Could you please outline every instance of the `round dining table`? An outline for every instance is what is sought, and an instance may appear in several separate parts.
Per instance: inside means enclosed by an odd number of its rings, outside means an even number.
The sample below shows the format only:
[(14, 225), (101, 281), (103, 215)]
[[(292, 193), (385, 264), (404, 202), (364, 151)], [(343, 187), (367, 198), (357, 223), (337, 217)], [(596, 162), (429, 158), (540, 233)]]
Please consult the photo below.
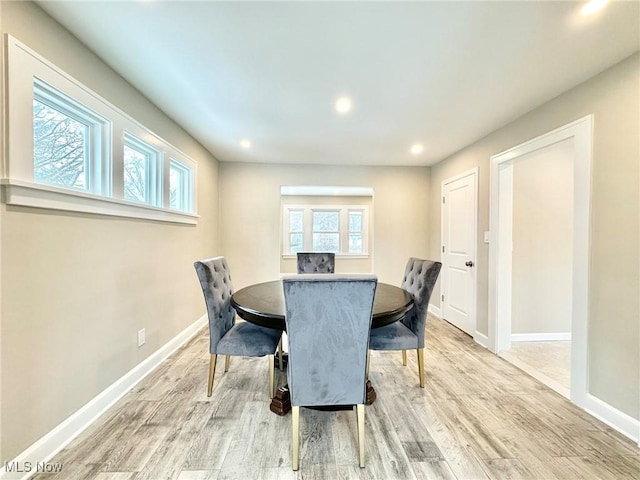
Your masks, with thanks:
[[(239, 317), (247, 321), (262, 326), (286, 331), (285, 318), (285, 305), (283, 289), (281, 280), (275, 280), (245, 287), (232, 294), (231, 303)], [(413, 305), (413, 298), (406, 290), (389, 284), (378, 282), (374, 299), (372, 322), (371, 329), (378, 328), (390, 324), (403, 318)]]

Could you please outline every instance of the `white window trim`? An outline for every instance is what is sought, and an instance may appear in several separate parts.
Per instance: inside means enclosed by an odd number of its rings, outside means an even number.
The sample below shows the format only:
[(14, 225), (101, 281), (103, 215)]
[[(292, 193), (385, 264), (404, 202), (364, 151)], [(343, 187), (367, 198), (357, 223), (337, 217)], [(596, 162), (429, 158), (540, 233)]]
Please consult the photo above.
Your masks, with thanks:
[[(6, 116), (6, 151), (5, 162), (0, 173), (0, 182), (5, 192), (4, 203), (11, 205), (143, 219), (196, 225), (199, 217), (197, 213), (197, 163), (113, 105), (10, 35), (6, 35), (6, 83), (5, 92), (8, 108)], [(109, 166), (107, 187), (100, 189), (100, 193), (69, 189), (33, 181), (33, 130), (24, 126), (33, 125), (33, 92), (35, 79), (48, 85), (101, 116), (109, 120), (112, 126), (105, 153)], [(129, 132), (162, 152), (159, 166), (164, 174), (158, 187), (161, 191), (159, 197), (163, 199), (162, 207), (124, 200), (123, 189), (123, 131)], [(192, 200), (190, 213), (169, 208), (169, 160), (170, 156), (189, 168), (192, 175)]]
[[(183, 209), (176, 209), (170, 206), (170, 190), (169, 193), (169, 208), (174, 211), (189, 212), (193, 209), (193, 201), (194, 178), (193, 171), (189, 166), (184, 164), (180, 160), (170, 157), (169, 160), (169, 174), (171, 168), (178, 170), (183, 175), (181, 179), (184, 183), (181, 187), (184, 191), (181, 192), (181, 202), (183, 206)], [(169, 180), (169, 187), (170, 185), (170, 178)]]
[[(295, 253), (290, 253), (289, 236), (290, 231), (289, 216), (289, 211), (303, 211), (304, 220), (303, 239), (303, 251), (311, 251), (313, 230), (312, 225), (312, 213), (315, 211), (340, 211), (340, 253), (335, 253), (336, 257), (357, 259), (358, 258), (369, 258), (369, 228), (368, 224), (369, 220), (369, 207), (366, 205), (320, 205), (316, 204), (308, 205), (283, 205), (282, 258), (289, 259), (298, 257)], [(348, 250), (348, 239), (349, 235), (348, 222), (348, 213), (354, 210), (358, 210), (363, 212), (363, 218), (362, 239), (364, 252), (358, 253), (349, 253), (343, 250), (343, 246)]]
[(162, 194), (162, 160), (163, 152), (130, 133), (125, 130), (123, 141), (123, 148), (128, 147), (146, 156), (148, 160), (145, 170), (145, 185), (144, 200), (139, 203), (148, 205), (161, 207), (163, 205)]
[[(86, 106), (63, 94), (43, 80), (34, 77), (33, 93), (34, 99), (56, 110), (89, 126), (90, 132), (88, 138), (89, 143), (88, 156), (85, 167), (86, 188), (77, 190), (96, 194), (111, 196), (111, 151), (112, 121), (92, 111)], [(105, 153), (105, 159), (99, 155), (101, 151)]]

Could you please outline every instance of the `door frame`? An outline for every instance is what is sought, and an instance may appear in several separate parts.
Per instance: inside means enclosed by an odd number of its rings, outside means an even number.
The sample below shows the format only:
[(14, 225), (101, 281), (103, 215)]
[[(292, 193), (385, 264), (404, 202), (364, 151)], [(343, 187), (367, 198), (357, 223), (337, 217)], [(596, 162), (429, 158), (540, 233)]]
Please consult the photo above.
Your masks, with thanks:
[(570, 399), (579, 406), (585, 406), (588, 383), (587, 363), (589, 304), (589, 263), (590, 241), (591, 182), (593, 115), (588, 115), (566, 125), (490, 157), (490, 237), (489, 260), (489, 316), (488, 331), (491, 351), (497, 353), (510, 347), (511, 323), (511, 279), (513, 189), (513, 165), (515, 160), (524, 155), (568, 139), (573, 139), (574, 147), (573, 242), (572, 317), (571, 381)]
[(470, 315), (473, 320), (473, 332), (471, 336), (476, 340), (478, 336), (477, 325), (477, 291), (478, 287), (477, 282), (478, 277), (477, 273), (478, 269), (477, 259), (478, 241), (477, 235), (478, 229), (478, 184), (479, 168), (477, 166), (452, 177), (446, 179), (441, 182), (441, 239), (442, 281), (440, 282), (441, 288), (441, 298), (440, 302), (441, 306), (440, 312), (443, 319), (444, 319), (445, 310), (442, 296), (449, 293), (445, 291), (447, 283), (446, 280), (447, 265), (445, 261), (444, 251), (445, 219), (444, 198), (445, 186), (468, 176), (473, 176), (474, 187), (475, 191), (473, 209), (472, 233), (474, 240), (472, 243), (472, 254), (474, 265), (471, 270), (472, 274), (472, 295)]

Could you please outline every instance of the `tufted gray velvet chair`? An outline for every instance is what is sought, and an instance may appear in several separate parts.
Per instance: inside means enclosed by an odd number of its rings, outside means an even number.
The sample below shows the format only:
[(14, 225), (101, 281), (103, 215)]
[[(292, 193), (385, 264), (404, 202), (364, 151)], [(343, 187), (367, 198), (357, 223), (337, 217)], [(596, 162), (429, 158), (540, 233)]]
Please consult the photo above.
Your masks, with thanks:
[(194, 264), (204, 295), (209, 321), (210, 343), (210, 363), (207, 395), (212, 396), (217, 354), (226, 355), (225, 372), (229, 370), (229, 356), (269, 356), (269, 394), (272, 398), (274, 394), (274, 353), (281, 337), (282, 331), (259, 326), (246, 322), (235, 322), (236, 313), (231, 304), (231, 298), (233, 290), (229, 268), (224, 257), (221, 256), (195, 262)]
[(297, 274), (322, 273), (329, 273), (333, 274), (335, 271), (335, 254), (327, 252), (297, 252)]
[(369, 349), (374, 350), (403, 350), (403, 364), (406, 365), (406, 349), (417, 349), (420, 387), (424, 388), (424, 356), (425, 328), (429, 301), (441, 268), (441, 263), (412, 257), (408, 261), (401, 287), (412, 294), (414, 302), (413, 307), (402, 320), (386, 326), (371, 331)]
[(372, 275), (326, 275), (303, 274), (283, 277), (283, 285), (286, 310), (285, 319), (289, 341), (289, 356), (288, 379), (292, 409), (292, 470), (299, 470), (299, 407), (347, 405), (355, 405), (357, 413), (359, 454), (360, 466), (364, 468), (364, 405), (366, 397), (366, 365), (374, 296), (378, 279)]

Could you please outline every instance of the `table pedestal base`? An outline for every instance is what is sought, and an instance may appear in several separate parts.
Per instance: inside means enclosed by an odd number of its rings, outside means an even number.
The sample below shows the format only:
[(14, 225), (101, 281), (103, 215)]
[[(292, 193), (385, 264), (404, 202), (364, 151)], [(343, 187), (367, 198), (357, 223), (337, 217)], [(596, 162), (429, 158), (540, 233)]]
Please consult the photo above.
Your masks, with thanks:
[[(288, 385), (285, 385), (277, 390), (275, 395), (270, 405), (270, 410), (274, 413), (280, 416), (283, 416), (289, 413), (291, 409), (290, 395)], [(376, 393), (374, 388), (372, 385), (370, 380), (367, 380), (366, 387), (366, 396), (365, 405), (371, 405), (376, 399)], [(329, 410), (342, 409), (338, 407), (318, 407), (318, 409), (325, 409)]]

